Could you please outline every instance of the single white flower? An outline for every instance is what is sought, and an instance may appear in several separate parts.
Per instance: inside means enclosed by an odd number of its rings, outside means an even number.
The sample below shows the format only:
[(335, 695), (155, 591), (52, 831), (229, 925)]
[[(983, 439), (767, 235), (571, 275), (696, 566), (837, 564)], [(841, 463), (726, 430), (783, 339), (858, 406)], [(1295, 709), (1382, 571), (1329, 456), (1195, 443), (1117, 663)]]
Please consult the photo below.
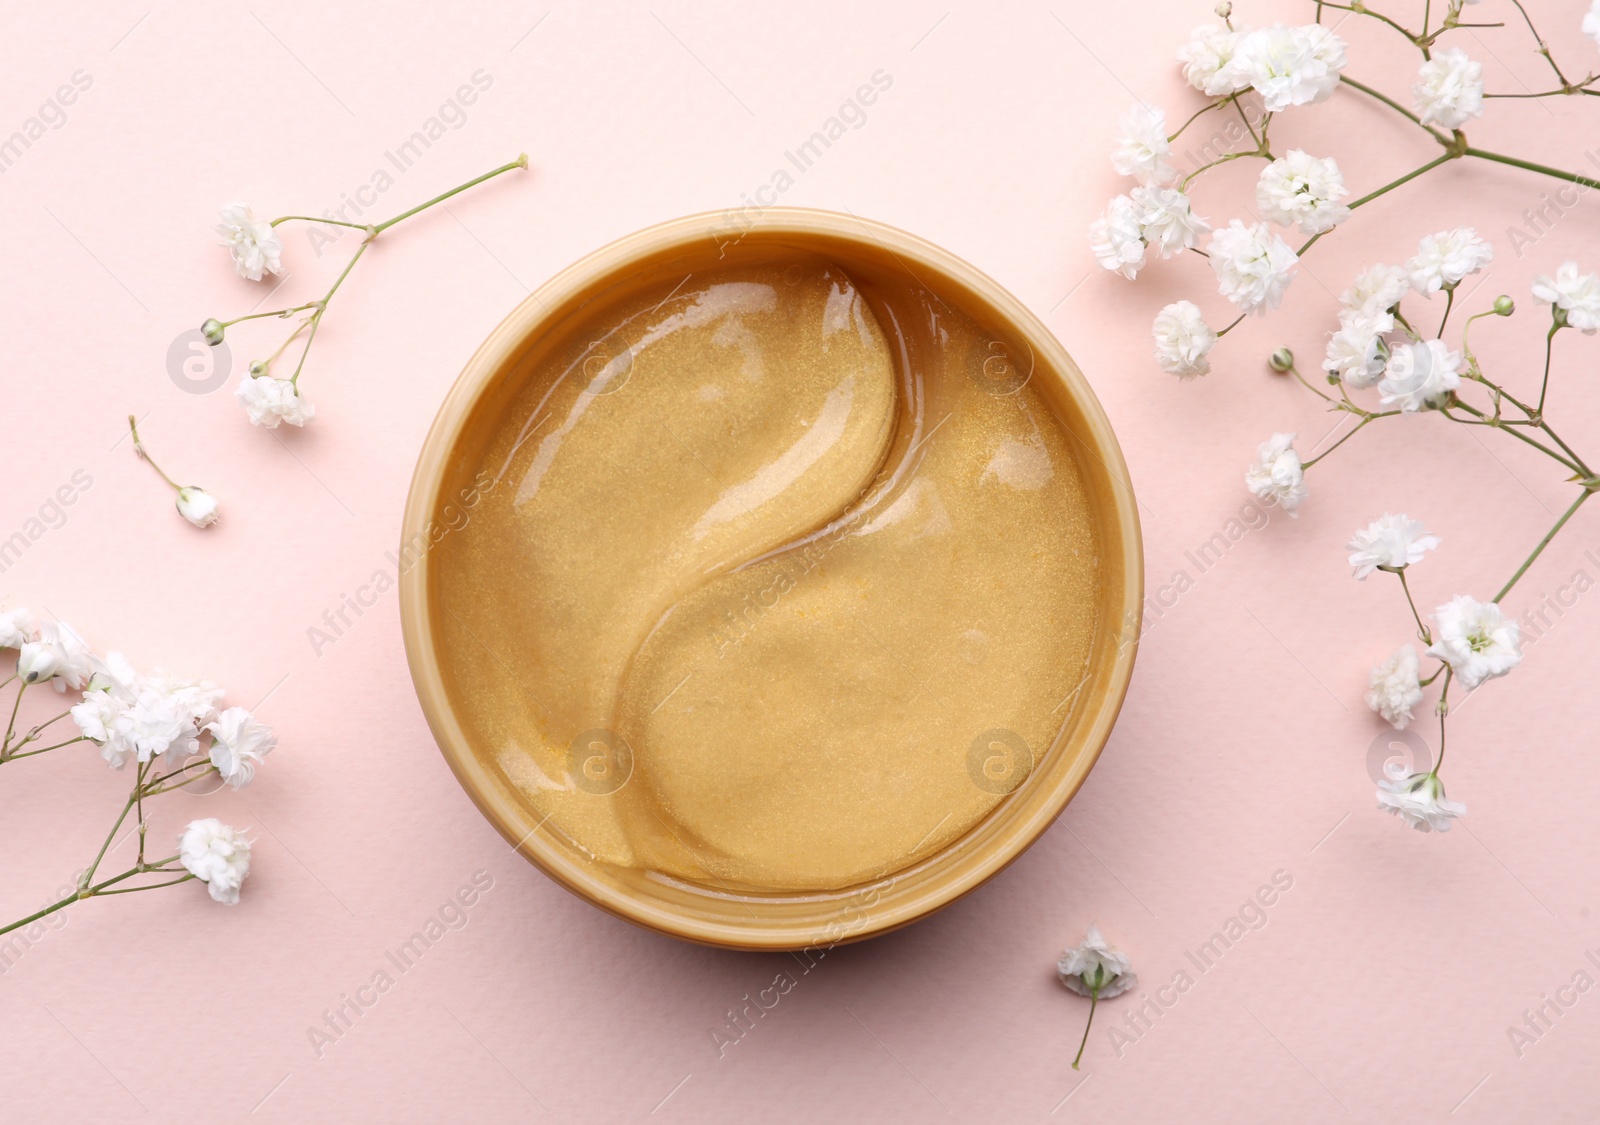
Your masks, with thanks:
[(1412, 287), (1409, 273), (1402, 267), (1378, 264), (1365, 269), (1358, 277), (1352, 287), (1340, 295), (1342, 311), (1370, 315), (1391, 312)]
[(256, 219), (248, 205), (243, 203), (231, 203), (221, 210), (221, 223), (214, 228), (222, 238), (222, 244), (229, 248), (236, 271), (243, 277), (253, 281), (260, 280), (265, 270), (277, 275), (282, 273), (281, 257), (282, 245), (270, 222)]
[(1143, 184), (1163, 184), (1171, 182), (1176, 176), (1176, 170), (1167, 159), (1172, 154), (1165, 130), (1166, 124), (1164, 110), (1137, 102), (1123, 116), (1117, 146), (1112, 155), (1112, 163), (1118, 174), (1136, 177)]
[(1169, 258), (1197, 245), (1201, 234), (1211, 230), (1206, 221), (1193, 213), (1189, 196), (1174, 188), (1150, 187), (1135, 187), (1130, 195), (1136, 207), (1141, 238), (1147, 245), (1156, 248), (1163, 259)]
[(1468, 226), (1429, 235), (1420, 240), (1418, 254), (1408, 261), (1407, 268), (1413, 288), (1426, 298), (1441, 289), (1452, 289), (1467, 276), (1478, 271), (1491, 262), (1494, 255), (1492, 246)]
[(1446, 799), (1443, 783), (1436, 775), (1418, 773), (1403, 779), (1379, 781), (1377, 792), (1378, 808), (1393, 813), (1406, 823), (1420, 831), (1444, 832), (1449, 830), (1451, 820), (1466, 814), (1466, 805)]
[(314, 406), (298, 394), (297, 387), (291, 381), (265, 376), (257, 377), (246, 374), (236, 388), (235, 396), (245, 408), (253, 424), (275, 429), (282, 422), (301, 427), (314, 416)]
[(1336, 162), (1330, 158), (1315, 158), (1298, 148), (1267, 165), (1261, 172), (1256, 189), (1257, 206), (1265, 218), (1284, 226), (1297, 225), (1303, 234), (1312, 235), (1326, 232), (1350, 216), (1350, 209), (1338, 201), (1349, 195)]
[(1313, 104), (1325, 100), (1337, 88), (1346, 59), (1345, 44), (1337, 35), (1319, 24), (1291, 28), (1277, 26), (1250, 31), (1243, 36), (1218, 80), (1232, 84), (1244, 83), (1253, 87), (1262, 97), (1264, 110), (1272, 114), (1294, 105)]
[(1427, 650), (1428, 654), (1448, 663), (1465, 688), (1470, 690), (1486, 680), (1506, 674), (1520, 662), (1522, 657), (1519, 641), (1519, 627), (1515, 620), (1507, 618), (1495, 602), (1480, 602), (1467, 595), (1459, 595), (1434, 612), (1436, 642)]
[(1376, 569), (1397, 570), (1421, 561), (1426, 551), (1437, 547), (1440, 539), (1427, 533), (1422, 523), (1402, 515), (1386, 514), (1364, 528), (1355, 532), (1346, 547), (1350, 550), (1349, 563), (1355, 570), (1354, 577), (1362, 581)]
[(1366, 388), (1375, 385), (1383, 374), (1390, 353), (1384, 336), (1395, 328), (1394, 316), (1386, 312), (1367, 314), (1345, 310), (1340, 317), (1340, 328), (1330, 337), (1323, 369), (1338, 373), (1345, 384), (1353, 388)]
[(1210, 369), (1208, 354), (1217, 340), (1216, 333), (1206, 324), (1198, 307), (1187, 300), (1166, 305), (1155, 318), (1153, 332), (1158, 362), (1163, 370), (1185, 380), (1208, 373)]
[(1532, 291), (1535, 298), (1560, 310), (1566, 323), (1588, 334), (1594, 334), (1600, 327), (1600, 277), (1593, 273), (1579, 274), (1576, 261), (1568, 261), (1561, 265), (1554, 276), (1540, 275), (1533, 280)]
[(1301, 459), (1293, 446), (1297, 434), (1277, 433), (1258, 447), (1258, 461), (1247, 468), (1244, 481), (1251, 492), (1265, 502), (1278, 504), (1292, 517), (1308, 495)]
[(1096, 926), (1090, 926), (1082, 943), (1065, 951), (1058, 962), (1058, 977), (1064, 986), (1082, 996), (1098, 994), (1098, 998), (1109, 999), (1137, 987), (1137, 977), (1131, 970), (1131, 962), (1126, 955), (1108, 944)]
[(252, 780), (255, 768), (276, 745), (276, 738), (271, 729), (257, 720), (244, 708), (232, 707), (220, 713), (216, 719), (204, 728), (214, 736), (209, 757), (221, 777), (235, 789), (243, 788)]
[(1250, 86), (1249, 76), (1229, 67), (1245, 32), (1215, 25), (1203, 25), (1194, 29), (1189, 40), (1177, 53), (1185, 80), (1194, 88), (1211, 97), (1227, 96)]
[(63, 622), (44, 622), (36, 625), (35, 638), (20, 646), (16, 675), (28, 684), (51, 681), (56, 691), (63, 692), (68, 688), (81, 689), (88, 681), (94, 669), (94, 658), (87, 645), (72, 627)]
[(1414, 718), (1412, 710), (1424, 698), (1419, 679), (1419, 658), (1415, 649), (1408, 643), (1386, 661), (1372, 667), (1369, 676), (1369, 689), (1365, 696), (1366, 704), (1397, 729), (1404, 729)]
[(250, 843), (241, 831), (231, 828), (212, 817), (190, 823), (180, 837), (180, 861), (183, 867), (198, 879), (207, 883), (212, 900), (229, 905), (237, 904), (241, 885), (248, 874), (250, 859)]
[(1397, 406), (1407, 413), (1440, 406), (1460, 384), (1459, 374), (1462, 357), (1460, 353), (1452, 352), (1440, 339), (1400, 344), (1392, 349), (1379, 385), (1382, 406)]
[(1129, 195), (1118, 195), (1111, 200), (1104, 216), (1092, 223), (1089, 231), (1091, 248), (1101, 266), (1133, 280), (1146, 261), (1146, 244), (1143, 236), (1140, 210)]
[(22, 607), (17, 607), (12, 609), (0, 612), (0, 649), (17, 649), (37, 636), (37, 626), (34, 618), (30, 611)]
[(204, 528), (218, 522), (218, 503), (214, 496), (196, 486), (182, 486), (177, 491), (176, 506), (185, 519), (197, 527)]
[(1263, 223), (1245, 227), (1239, 220), (1232, 220), (1228, 226), (1215, 232), (1207, 248), (1210, 263), (1219, 281), (1219, 291), (1245, 313), (1260, 313), (1278, 307), (1298, 259), (1295, 253)]
[(1590, 10), (1584, 15), (1581, 26), (1582, 33), (1591, 36), (1600, 46), (1600, 0), (1592, 0)]
[(103, 758), (118, 770), (124, 765), (129, 752), (116, 736), (116, 721), (137, 696), (138, 676), (120, 652), (109, 652), (104, 659), (95, 658), (93, 671), (81, 701), (70, 710), (71, 716), (83, 735), (101, 746)]
[(1421, 65), (1417, 82), (1413, 85), (1414, 106), (1424, 124), (1435, 123), (1453, 131), (1482, 112), (1484, 87), (1481, 63), (1474, 61), (1458, 47), (1437, 53)]

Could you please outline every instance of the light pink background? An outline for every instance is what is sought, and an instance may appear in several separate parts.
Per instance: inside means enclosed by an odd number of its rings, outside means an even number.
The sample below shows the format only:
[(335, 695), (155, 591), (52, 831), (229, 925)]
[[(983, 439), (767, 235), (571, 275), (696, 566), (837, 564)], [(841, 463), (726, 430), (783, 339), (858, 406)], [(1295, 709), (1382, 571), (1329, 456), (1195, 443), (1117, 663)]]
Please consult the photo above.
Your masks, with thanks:
[[(1508, 441), (1422, 417), (1375, 426), (1315, 471), (1304, 517), (1252, 531), (1203, 574), (1187, 556), (1240, 510), (1242, 465), (1272, 429), (1298, 429), (1311, 447), (1335, 421), (1260, 361), (1287, 342), (1314, 368), (1338, 292), (1365, 260), (1399, 260), (1432, 228), (1474, 222), (1501, 252), (1470, 306), (1511, 292), (1524, 312), (1477, 327), (1485, 362), (1526, 390), (1545, 321), (1527, 282), (1571, 255), (1600, 268), (1593, 197), (1519, 259), (1504, 232), (1553, 185), (1506, 168), (1450, 166), (1366, 209), (1310, 255), (1281, 315), (1243, 327), (1220, 347), (1211, 377), (1182, 387), (1152, 365), (1147, 323), (1165, 301), (1191, 295), (1220, 323), (1225, 310), (1200, 259), (1159, 264), (1136, 286), (1091, 267), (1084, 227), (1120, 185), (1105, 160), (1116, 120), (1136, 92), (1181, 119), (1197, 105), (1169, 58), (1207, 2), (743, 5), (332, 5), (277, 1), (260, 6), (109, 4), (89, 12), (12, 4), (0, 17), (0, 135), (9, 135), (79, 69), (93, 85), (1, 179), (5, 393), (0, 537), (10, 536), (78, 469), (94, 483), (0, 580), (0, 601), (50, 610), (142, 666), (213, 677), (278, 729), (282, 746), (245, 794), (165, 798), (156, 836), (199, 814), (250, 826), (257, 857), (241, 906), (222, 909), (195, 887), (84, 904), (0, 973), (0, 1099), (8, 1121), (865, 1120), (1463, 1120), (1587, 1120), (1594, 1111), (1600, 996), (1591, 992), (1519, 1058), (1505, 1030), (1582, 969), (1599, 942), (1592, 595), (1530, 647), (1523, 667), (1470, 702), (1453, 728), (1449, 786), (1472, 814), (1446, 837), (1415, 835), (1374, 810), (1366, 750), (1383, 728), (1360, 704), (1364, 667), (1409, 635), (1393, 583), (1350, 581), (1341, 546), (1351, 530), (1388, 509), (1424, 518), (1445, 544), (1414, 576), (1424, 602), (1494, 591), (1571, 496), (1551, 466)], [(932, 239), (982, 267), (1036, 310), (1076, 355), (1118, 429), (1141, 501), (1151, 594), (1185, 570), (1195, 584), (1149, 628), (1122, 719), (1095, 773), (1058, 825), (992, 885), (912, 930), (831, 954), (720, 1059), (710, 1033), (793, 960), (696, 949), (631, 927), (569, 896), (510, 852), (464, 797), (434, 747), (410, 688), (392, 592), (318, 657), (306, 631), (388, 564), (414, 459), (439, 400), (477, 343), (533, 286), (608, 240), (681, 213), (735, 207), (878, 68), (894, 87), (781, 201), (870, 215)], [(303, 382), (319, 413), (304, 433), (252, 430), (227, 389), (190, 395), (167, 377), (168, 343), (208, 315), (237, 315), (266, 292), (234, 277), (209, 228), (220, 203), (242, 197), (269, 215), (337, 206), (480, 67), (493, 84), (367, 213), (379, 219), (527, 150), (533, 166), (394, 231), (363, 260), (331, 311)], [(128, 784), (76, 746), (0, 774), (0, 917), (31, 912), (91, 857)], [(1126, 1005), (1106, 1005), (1079, 1074), (1068, 1069), (1087, 1006), (1055, 983), (1053, 960), (1093, 920), (1129, 952), (1150, 989), (1188, 968), (1195, 984), (1133, 1045), (1110, 1044)], [(1348, 92), (1281, 118), (1274, 139), (1338, 157), (1358, 194), (1433, 156), (1420, 132)], [(478, 871), (494, 884), (453, 931), (319, 1058), (307, 1034)], [(1575, 166), (1600, 114), (1596, 103), (1497, 102), (1473, 140)], [(1586, 509), (1507, 601), (1518, 615), (1583, 571), (1600, 578), (1600, 526)], [(1552, 407), (1577, 442), (1600, 441), (1594, 340), (1562, 337)], [(121, 436), (130, 410), (168, 470), (221, 496), (225, 522), (204, 535), (185, 525)], [(1544, 66), (1517, 28), (1456, 35), (1499, 91), (1545, 88)], [(1294, 883), (1236, 948), (1203, 975), (1186, 958), (1280, 869)], [(1403, 96), (1414, 64), (1377, 25), (1351, 18), (1352, 73)], [(1531, 2), (1569, 74), (1600, 66), (1577, 0)], [(318, 296), (355, 240), (316, 253), (291, 231), (280, 305)], [(1254, 167), (1203, 188), (1199, 209), (1217, 221), (1242, 215)], [(1245, 22), (1308, 19), (1310, 3), (1240, 3)], [(234, 332), (236, 373), (277, 331)], [(1506, 0), (1485, 0), (1473, 17), (1516, 19)]]

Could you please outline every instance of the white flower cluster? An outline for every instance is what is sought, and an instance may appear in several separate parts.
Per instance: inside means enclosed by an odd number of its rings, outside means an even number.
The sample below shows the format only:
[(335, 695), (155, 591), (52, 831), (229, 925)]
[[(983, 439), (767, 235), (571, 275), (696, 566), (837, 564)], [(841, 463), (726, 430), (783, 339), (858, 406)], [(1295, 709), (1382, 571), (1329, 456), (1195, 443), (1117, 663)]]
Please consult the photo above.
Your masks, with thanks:
[[(100, 659), (66, 623), (39, 622), (25, 607), (0, 611), (0, 649), (18, 650), (17, 677), (25, 687), (49, 681), (59, 691), (82, 689), (82, 698), (68, 711), (83, 739), (97, 744), (106, 763), (119, 770), (132, 759), (142, 766), (157, 761), (170, 778), (194, 766), (181, 761), (201, 752), (203, 738), (209, 735), (208, 768), (236, 790), (249, 784), (262, 760), (277, 745), (273, 731), (241, 706), (218, 710), (225, 692), (208, 681), (186, 681), (159, 674), (139, 675), (121, 654), (113, 651)], [(248, 870), (249, 845), (242, 834), (212, 819), (191, 823), (182, 839), (180, 858), (185, 869), (209, 884), (210, 895), (219, 902), (237, 903), (239, 887)]]
[[(1369, 671), (1365, 704), (1397, 729), (1405, 729), (1415, 718), (1414, 710), (1424, 699), (1424, 689), (1446, 668), (1467, 690), (1510, 671), (1522, 660), (1518, 624), (1504, 615), (1498, 604), (1460, 595), (1435, 610), (1427, 655), (1441, 662), (1438, 670), (1424, 682), (1421, 677), (1417, 650), (1408, 643)], [(1421, 561), (1427, 551), (1438, 547), (1438, 537), (1428, 534), (1421, 523), (1404, 515), (1385, 515), (1351, 537), (1349, 560), (1359, 580), (1378, 570), (1400, 573)], [(1451, 819), (1465, 813), (1465, 806), (1447, 800), (1436, 772), (1380, 781), (1377, 795), (1379, 806), (1422, 830), (1446, 831)]]
[(1267, 112), (1279, 112), (1291, 106), (1314, 104), (1330, 97), (1338, 85), (1346, 60), (1346, 44), (1328, 28), (1315, 24), (1295, 27), (1275, 26), (1255, 30), (1209, 25), (1197, 27), (1177, 54), (1186, 82), (1210, 97), (1224, 97), (1252, 89), (1260, 95)]

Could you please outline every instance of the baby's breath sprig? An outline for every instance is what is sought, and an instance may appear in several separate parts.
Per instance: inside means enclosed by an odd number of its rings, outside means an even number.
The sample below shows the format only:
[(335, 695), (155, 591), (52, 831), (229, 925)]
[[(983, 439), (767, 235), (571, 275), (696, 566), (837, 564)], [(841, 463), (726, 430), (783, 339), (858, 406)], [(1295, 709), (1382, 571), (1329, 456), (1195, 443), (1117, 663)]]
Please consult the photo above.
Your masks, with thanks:
[[(291, 307), (244, 315), (228, 320), (207, 318), (200, 327), (204, 339), (213, 347), (225, 340), (228, 328), (248, 321), (271, 318), (283, 320), (299, 316), (296, 326), (269, 356), (252, 362), (235, 393), (254, 424), (274, 429), (282, 422), (301, 427), (314, 416), (314, 406), (300, 392), (299, 381), (310, 351), (331, 301), (372, 242), (386, 230), (473, 187), (509, 171), (527, 168), (528, 159), (525, 153), (513, 161), (474, 178), (378, 224), (359, 224), (327, 217), (284, 215), (269, 221), (257, 219), (248, 205), (236, 202), (223, 208), (217, 230), (230, 250), (236, 270), (248, 280), (260, 280), (266, 273), (281, 274), (282, 245), (276, 229), (284, 223), (299, 222), (330, 225), (360, 230), (365, 236), (322, 298)], [(273, 365), (303, 333), (304, 339), (292, 374), (286, 379), (271, 375)]]

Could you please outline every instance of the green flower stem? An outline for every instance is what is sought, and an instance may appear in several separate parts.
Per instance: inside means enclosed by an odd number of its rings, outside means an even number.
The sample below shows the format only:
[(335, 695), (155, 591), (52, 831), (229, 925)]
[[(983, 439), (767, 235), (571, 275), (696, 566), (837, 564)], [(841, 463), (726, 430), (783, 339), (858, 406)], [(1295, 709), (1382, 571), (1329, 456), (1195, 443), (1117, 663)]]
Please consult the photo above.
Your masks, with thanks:
[(1536, 411), (1538, 417), (1542, 418), (1547, 394), (1550, 368), (1552, 356), (1553, 340), (1560, 327), (1559, 323), (1554, 323), (1547, 333), (1546, 342), (1546, 352), (1540, 394)]
[(1197, 177), (1213, 168), (1238, 159), (1256, 157), (1269, 158), (1269, 154), (1258, 148), (1250, 151), (1226, 154), (1201, 166), (1187, 176), (1181, 183), (1179, 187), (1180, 191), (1187, 192), (1189, 186)]
[(1447, 322), (1453, 306), (1455, 287), (1453, 286), (1447, 289), (1447, 300), (1438, 330), (1434, 337), (1442, 339)]
[(124, 807), (108, 833), (94, 861), (84, 875), (80, 879), (80, 888), (88, 886), (126, 817), (135, 806), (137, 794), (143, 780), (143, 768), (141, 764), (136, 781), (135, 793), (130, 795)]
[(1446, 721), (1448, 714), (1448, 693), (1454, 670), (1445, 665), (1445, 679), (1441, 689), (1441, 695), (1437, 708), (1440, 724), (1440, 742), (1439, 755), (1430, 774), (1436, 781), (1443, 762), (1446, 748)]
[(373, 226), (374, 234), (379, 233), (420, 212), (492, 178), (509, 171), (527, 168), (528, 159), (525, 153), (519, 155), (518, 159), (477, 177), (457, 187), (443, 193), (384, 222)]
[[(128, 420), (136, 453), (150, 465), (166, 483), (176, 491), (181, 490), (179, 486), (168, 476), (150, 456), (144, 447), (138, 435), (135, 415), (129, 414)], [(7, 743), (10, 736), (8, 732)]]
[(1369, 16), (1389, 26), (1397, 31), (1414, 45), (1422, 47), (1422, 37), (1412, 32), (1394, 20), (1368, 8), (1363, 3), (1347, 4), (1336, 3), (1331, 0), (1319, 0), (1319, 3), (1331, 8)]
[(1072, 1063), (1072, 1068), (1077, 1071), (1082, 1058), (1098, 1001), (1099, 988), (1092, 988), (1091, 993), (1091, 1008), (1077, 1054)]
[[(1576, 475), (1582, 476), (1586, 475), (1582, 467), (1553, 450), (1516, 429), (1496, 421), (1481, 411), (1459, 399), (1441, 408), (1440, 413), (1458, 424), (1473, 425), (1483, 425), (1498, 429), (1539, 450), (1569, 469)], [(1456, 417), (1449, 412), (1453, 409), (1461, 409), (1476, 417), (1473, 419), (1464, 419)]]
[(1189, 126), (1206, 113), (1219, 108), (1237, 99), (1238, 95), (1234, 94), (1215, 102), (1208, 103), (1195, 112), (1176, 132), (1167, 138), (1169, 144), (1177, 140)]
[(370, 228), (365, 225), (323, 217), (318, 217), (295, 215), (289, 215), (280, 217), (271, 221), (270, 226), (275, 227), (289, 221), (305, 221), (314, 223), (334, 225), (344, 227), (366, 231)]
[[(1398, 410), (1382, 412), (1366, 412), (1357, 410), (1361, 415), (1361, 421), (1347, 433), (1326, 450), (1302, 465), (1302, 471), (1310, 468), (1333, 452), (1371, 422), (1380, 418), (1392, 416), (1399, 414)], [(1349, 408), (1341, 405), (1340, 409), (1350, 410)]]
[(1240, 314), (1235, 320), (1223, 328), (1217, 331), (1216, 335), (1219, 339), (1245, 320), (1247, 314)]
[(1418, 628), (1419, 639), (1426, 645), (1432, 645), (1431, 631), (1427, 627), (1420, 616), (1409, 588), (1404, 567), (1394, 571), (1399, 579), (1404, 594)]
[(1535, 26), (1529, 14), (1520, 0), (1512, 0), (1528, 27), (1536, 42), (1538, 52), (1545, 57), (1563, 88), (1567, 88), (1571, 85), (1552, 56), (1547, 45)]
[(286, 318), (296, 313), (312, 309), (316, 306), (316, 302), (311, 302), (300, 306), (266, 312), (249, 314), (230, 320), (220, 322), (224, 328), (250, 320), (272, 317), (281, 318)]
[(1533, 551), (1492, 600), (1497, 603), (1504, 598), (1557, 534), (1576, 512), (1581, 505), (1593, 495), (1593, 490), (1586, 485), (1578, 497), (1555, 523)]
[(1591, 188), (1600, 188), (1600, 181), (1580, 174), (1567, 172), (1544, 165), (1468, 146), (1462, 149), (1462, 155), (1500, 163), (1539, 173)]
[(0, 759), (1, 763), (46, 753), (75, 743), (88, 740), (86, 736), (80, 735), (74, 738), (49, 746), (22, 753), (9, 753)]
[(1389, 106), (1427, 132), (1440, 144), (1447, 146), (1453, 142), (1451, 138), (1423, 122), (1417, 115), (1374, 88), (1347, 76), (1341, 76), (1340, 82), (1366, 94)]
[(1358, 199), (1349, 205), (1352, 211), (1398, 187), (1455, 158), (1454, 153), (1448, 153), (1417, 168), (1393, 181)]
[(179, 858), (175, 855), (156, 864), (138, 864), (124, 872), (97, 884), (84, 886), (77, 892), (26, 917), (0, 928), (0, 936), (26, 926), (81, 900), (101, 895), (154, 889), (179, 883), (195, 878), (192, 874), (179, 879), (114, 891), (108, 889), (138, 875), (163, 869), (163, 865)]
[(18, 687), (4, 741), (0, 741), (0, 747), (9, 748), (15, 729), (15, 722), (20, 706), (20, 702), (24, 690), (29, 686), (27, 682), (22, 682)]

